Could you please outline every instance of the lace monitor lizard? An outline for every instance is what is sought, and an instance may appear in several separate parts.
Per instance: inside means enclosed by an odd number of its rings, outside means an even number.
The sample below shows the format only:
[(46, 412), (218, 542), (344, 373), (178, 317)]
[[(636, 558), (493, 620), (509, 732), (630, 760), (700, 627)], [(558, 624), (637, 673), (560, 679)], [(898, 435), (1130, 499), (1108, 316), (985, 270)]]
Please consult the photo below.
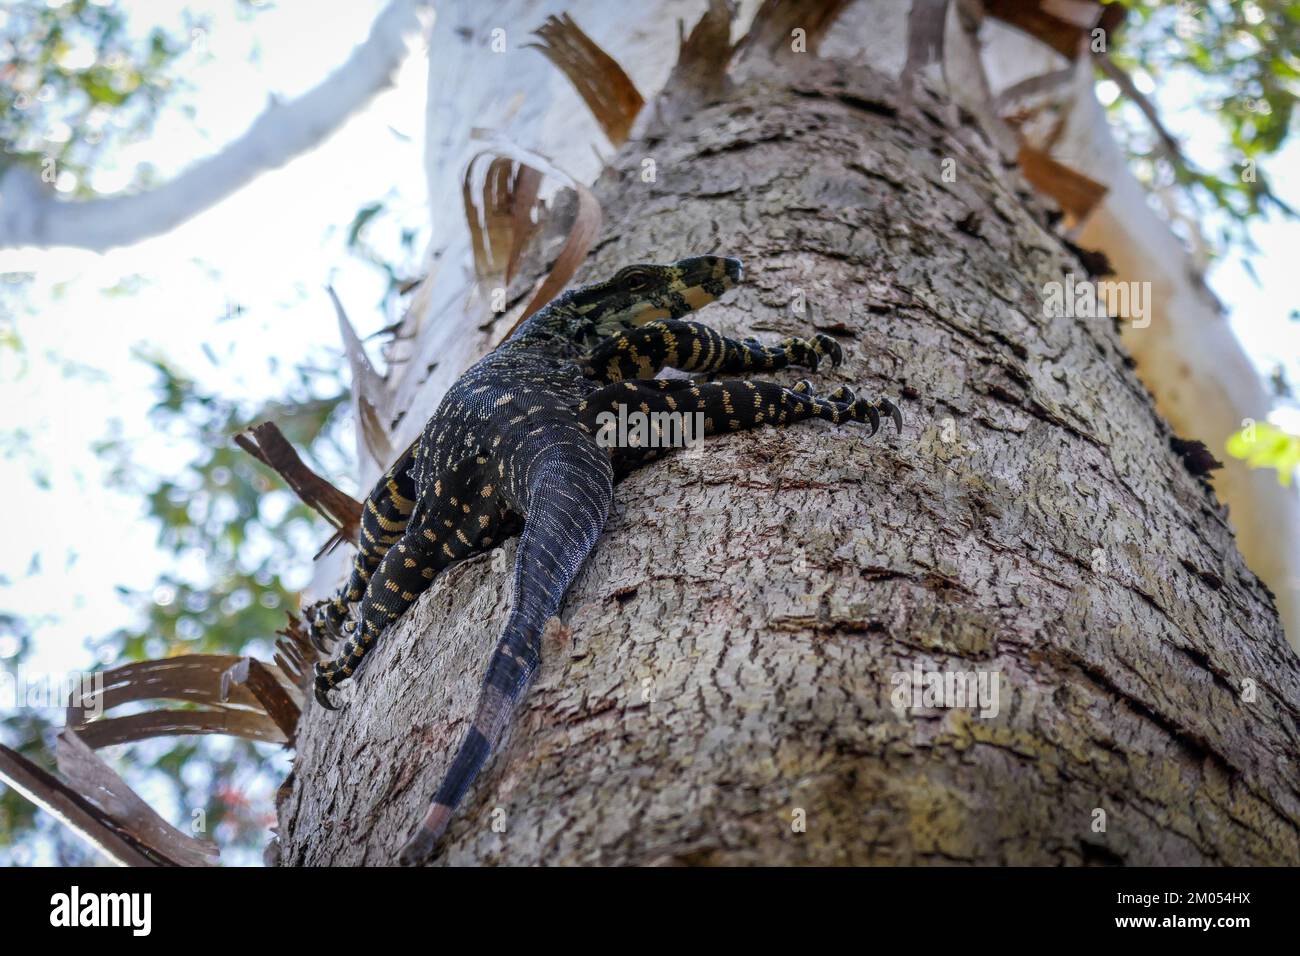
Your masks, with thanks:
[[(714, 381), (712, 376), (803, 366), (815, 371), (822, 357), (839, 366), (843, 354), (837, 341), (823, 334), (767, 346), (752, 338), (737, 342), (682, 316), (711, 302), (740, 281), (743, 267), (738, 259), (701, 255), (666, 265), (629, 265), (607, 281), (569, 291), (532, 316), (453, 385), (417, 440), (379, 480), (365, 503), (355, 566), (338, 594), (308, 610), (312, 639), (324, 650), (324, 638), (343, 638), (350, 604), (360, 602), (355, 622), (336, 659), (315, 665), (315, 697), (330, 710), (329, 690), (355, 674), (382, 634), (446, 566), (487, 550), (510, 535), (521, 533), (513, 575), (513, 606), (486, 672), (473, 722), (424, 818), (400, 854), (403, 863), (421, 863), (433, 854), (453, 812), (502, 735), (539, 664), (542, 633), (601, 533), (610, 509), (615, 481), (665, 449), (648, 447), (608, 447), (597, 439), (598, 415), (620, 411), (703, 413), (705, 435), (810, 419), (868, 423), (874, 435), (885, 412), (901, 432), (902, 415), (890, 400), (867, 401), (845, 387), (818, 398), (806, 379), (791, 388), (749, 379)], [(709, 381), (654, 378), (665, 367), (709, 375)]]

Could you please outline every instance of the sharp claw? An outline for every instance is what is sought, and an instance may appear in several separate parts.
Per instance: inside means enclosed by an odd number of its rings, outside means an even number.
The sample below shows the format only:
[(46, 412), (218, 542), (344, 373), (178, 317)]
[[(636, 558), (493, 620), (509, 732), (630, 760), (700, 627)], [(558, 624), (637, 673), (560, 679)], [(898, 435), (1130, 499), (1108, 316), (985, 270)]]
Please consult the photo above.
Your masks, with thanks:
[(314, 696), (318, 703), (325, 709), (333, 711), (339, 709), (329, 699), (328, 693), (332, 686), (328, 673), (323, 665), (319, 662), (313, 666), (314, 690)]
[(867, 413), (871, 426), (871, 433), (872, 437), (879, 430), (881, 421), (879, 412), (875, 406), (867, 401), (866, 406)]
[(315, 683), (315, 698), (318, 703), (323, 708), (330, 711), (335, 711), (339, 708), (331, 702), (328, 695), (328, 689), (320, 682)]
[(328, 647), (322, 629), (317, 625), (314, 624), (308, 627), (308, 635), (311, 643), (320, 653), (328, 654)]
[(307, 634), (309, 641), (315, 649), (323, 655), (329, 656), (331, 644), (339, 639), (338, 624), (334, 621), (332, 608), (326, 602), (319, 602), (307, 612)]
[(843, 351), (839, 343), (833, 338), (825, 334), (819, 333), (814, 340), (819, 351), (830, 359), (833, 368), (839, 367), (843, 359)]
[(896, 434), (901, 434), (903, 425), (903, 421), (900, 409), (891, 401), (886, 398), (881, 400), (880, 404), (883, 410), (890, 416), (896, 427)]

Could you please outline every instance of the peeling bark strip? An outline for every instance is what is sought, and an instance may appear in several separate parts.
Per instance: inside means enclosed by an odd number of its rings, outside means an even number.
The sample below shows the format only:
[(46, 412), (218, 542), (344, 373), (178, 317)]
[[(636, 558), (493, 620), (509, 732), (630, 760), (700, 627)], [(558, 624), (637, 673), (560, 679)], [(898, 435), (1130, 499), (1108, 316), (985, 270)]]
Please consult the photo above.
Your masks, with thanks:
[(218, 848), (211, 841), (198, 839), (173, 827), (137, 794), (70, 728), (64, 728), (56, 739), (56, 753), (59, 772), (68, 785), (98, 808), (152, 856), (179, 866), (210, 866), (218, 864)]
[(913, 0), (908, 18), (908, 33), (907, 56), (900, 80), (900, 84), (906, 94), (917, 81), (917, 75), (921, 68), (935, 62), (942, 64), (943, 56), (944, 35), (948, 10), (948, 0)]
[(477, 161), (492, 154), (482, 153), (472, 158), (466, 166), (462, 194), (465, 216), (470, 235), (476, 275), (483, 282), (493, 280), (508, 286), (514, 276), (524, 249), (536, 228), (532, 218), (542, 177), (541, 171), (503, 156), (492, 157), (483, 179), (480, 199), (476, 202), (474, 182)]
[(337, 529), (337, 534), (330, 540), (343, 539), (356, 544), (361, 512), (361, 503), (338, 489), (309, 468), (274, 423), (266, 422), (250, 427), (249, 435), (239, 434), (234, 436), (235, 443), (243, 450), (280, 475), (299, 499), (318, 513)]
[(619, 147), (626, 141), (633, 122), (644, 104), (644, 99), (619, 64), (585, 34), (567, 13), (547, 18), (546, 22), (534, 32), (541, 42), (524, 45), (540, 51), (566, 75), (595, 117), (612, 144)]
[(801, 56), (816, 53), (825, 34), (847, 4), (848, 0), (763, 0), (746, 35), (736, 47), (741, 62), (765, 59), (773, 61), (793, 61)]
[[(507, 338), (523, 321), (542, 308), (566, 288), (586, 257), (600, 230), (601, 220), (600, 205), (587, 187), (552, 165), (542, 157), (521, 149), (499, 136), (492, 136), (492, 148), (474, 155), (467, 165), (462, 190), (466, 221), (470, 232), (477, 276), (481, 282), (494, 275), (493, 261), (509, 260), (504, 279), (508, 286), (520, 263), (530, 236), (543, 228), (542, 223), (530, 224), (529, 214), (535, 206), (540, 215), (546, 211), (536, 200), (541, 177), (547, 174), (565, 183), (574, 190), (577, 208), (564, 242), (545, 276), (515, 323), (503, 338)], [(484, 157), (495, 157), (489, 169), (509, 170), (514, 163), (519, 168), (512, 179), (493, 190), (490, 173), (483, 190), (483, 218), (486, 228), (479, 223), (479, 211), (472, 198), (472, 178), (476, 163)], [(493, 241), (491, 224), (494, 218), (497, 222), (497, 235)], [(497, 172), (498, 179), (503, 179), (505, 172)], [(509, 210), (509, 226), (506, 220), (505, 210)], [(531, 227), (525, 230), (522, 222), (528, 222)]]
[(294, 699), (272, 669), (252, 657), (244, 657), (221, 675), (221, 699), (227, 699), (235, 687), (244, 687), (254, 696), (270, 718), (281, 730), (291, 746), (300, 713), (300, 701)]
[(709, 0), (707, 9), (688, 35), (684, 35), (684, 25), (678, 20), (679, 37), (677, 61), (664, 87), (654, 101), (654, 116), (646, 131), (648, 137), (662, 138), (666, 127), (676, 122), (680, 117), (695, 111), (705, 104), (722, 100), (730, 86), (728, 67), (735, 51), (730, 41), (732, 22), (736, 13), (734, 3), (729, 0)]
[(1041, 193), (1051, 197), (1069, 217), (1066, 227), (1071, 227), (1086, 217), (1104, 197), (1107, 191), (1105, 186), (1051, 158), (1047, 153), (1023, 143), (1017, 156), (1022, 173), (1030, 184)]
[(298, 689), (300, 698), (311, 679), (311, 668), (321, 657), (305, 632), (302, 620), (293, 614), (288, 614), (286, 627), (278, 630), (273, 661), (285, 680)]
[(51, 814), (119, 865), (140, 866), (172, 865), (173, 861), (162, 858), (130, 831), (127, 825), (106, 813), (71, 787), (8, 747), (0, 744), (0, 781), (13, 788), (33, 803)]
[(1067, 58), (1074, 59), (1083, 51), (1090, 30), (1097, 26), (1108, 31), (1118, 26), (1125, 16), (1122, 5), (1106, 8), (1099, 2), (1060, 3), (1050, 0), (986, 0), (987, 15), (1000, 19), (1049, 45)]
[[(817, 385), (902, 395), (909, 426), (899, 441), (865, 441), (851, 428), (795, 428), (719, 438), (643, 470), (619, 486), (610, 525), (562, 611), (570, 635), (554, 632), (512, 735), (460, 808), (441, 863), (1094, 863), (1300, 863), (1299, 664), (1284, 642), (1270, 596), (1238, 556), (1221, 507), (1181, 462), (1107, 322), (1043, 315), (1041, 289), (1081, 266), (1016, 198), (970, 130), (939, 126), (940, 109), (919, 91), (919, 111), (900, 118), (897, 90), (858, 66), (815, 63), (753, 79), (672, 128), (652, 147), (630, 142), (595, 188), (608, 223), (587, 274), (607, 275), (625, 263), (717, 251), (745, 259), (748, 281), (709, 315), (721, 332), (764, 337), (834, 330), (848, 353), (843, 367), (818, 373)], [(299, 725), (296, 771), (280, 808), (280, 861), (289, 864), (389, 864), (445, 768), (470, 716), (484, 666), (508, 608), (512, 540), (500, 562), (489, 555), (449, 570), (383, 640), (338, 715), (310, 708)], [(999, 674), (998, 716), (982, 720), (973, 709), (894, 710), (894, 677), (916, 669)], [(660, 173), (651, 184), (638, 175), (648, 150)], [(944, 181), (943, 160), (956, 160), (956, 182)]]

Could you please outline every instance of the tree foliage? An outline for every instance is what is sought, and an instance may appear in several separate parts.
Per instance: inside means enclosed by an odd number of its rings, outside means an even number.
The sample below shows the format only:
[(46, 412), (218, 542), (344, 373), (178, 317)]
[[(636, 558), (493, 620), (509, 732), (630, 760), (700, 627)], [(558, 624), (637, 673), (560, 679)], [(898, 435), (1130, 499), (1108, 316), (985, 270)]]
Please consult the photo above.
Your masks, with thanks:
[(89, 196), (93, 171), (108, 151), (149, 131), (160, 107), (179, 81), (171, 67), (189, 42), (189, 37), (172, 36), (160, 28), (151, 29), (143, 39), (131, 36), (124, 12), (114, 6), (82, 0), (51, 4), (41, 0), (15, 0), (0, 11), (5, 38), (0, 43), (0, 77), (13, 93), (0, 98), (0, 140), (6, 147), (0, 162), (18, 162), (39, 170), (44, 178), (66, 192)]
[[(1208, 3), (1160, 0), (1120, 0), (1129, 12), (1113, 60), (1130, 73), (1145, 77), (1151, 89), (1175, 85), (1190, 97), (1186, 107), (1195, 115), (1213, 118), (1223, 133), (1214, 163), (1194, 161), (1183, 149), (1172, 151), (1147, 121), (1134, 115), (1117, 123), (1139, 176), (1154, 188), (1175, 182), (1198, 210), (1213, 209), (1227, 218), (1220, 245), (1236, 240), (1248, 242), (1247, 222), (1271, 209), (1292, 215), (1290, 207), (1277, 196), (1259, 161), (1278, 152), (1292, 131), (1296, 101), (1300, 94), (1300, 4), (1291, 0), (1212, 0)], [(1110, 107), (1118, 115), (1127, 103), (1120, 97)]]
[[(140, 355), (156, 372), (156, 397), (149, 424), (194, 452), (188, 465), (176, 474), (145, 471), (120, 433), (109, 434), (95, 449), (110, 466), (111, 483), (140, 497), (146, 518), (158, 529), (158, 547), (171, 556), (170, 567), (147, 592), (118, 591), (135, 609), (136, 623), (100, 637), (95, 643), (97, 659), (115, 664), (187, 653), (255, 654), (269, 660), (276, 630), (284, 624), (286, 611), (295, 610), (314, 553), (329, 532), (325, 523), (286, 489), (276, 477), (234, 445), (230, 437), (255, 421), (274, 420), (317, 470), (333, 475), (348, 469), (350, 456), (341, 444), (338, 423), (345, 396), (334, 373), (298, 370), (296, 384), (280, 400), (257, 408), (213, 395), (160, 355)], [(274, 778), (265, 771), (277, 748), (224, 738), (154, 740), (125, 749), (124, 776), (157, 794), (174, 811), (173, 823), (186, 827), (197, 809), (207, 831), (219, 833), (222, 845), (251, 854), (265, 842), (269, 794), (252, 801), (244, 792), (250, 786), (266, 792)], [(51, 770), (48, 741), (58, 723), (49, 712), (19, 707), (0, 722), (4, 740)], [(8, 788), (0, 792), (0, 848), (35, 825), (32, 806)], [(58, 837), (58, 852), (64, 860), (81, 861), (85, 853), (77, 843)], [(20, 663), (29, 640), (9, 660)]]
[(1244, 460), (1250, 467), (1276, 469), (1280, 484), (1289, 486), (1296, 468), (1300, 463), (1300, 438), (1289, 434), (1268, 423), (1250, 424), (1231, 436), (1226, 445), (1226, 450), (1232, 457)]

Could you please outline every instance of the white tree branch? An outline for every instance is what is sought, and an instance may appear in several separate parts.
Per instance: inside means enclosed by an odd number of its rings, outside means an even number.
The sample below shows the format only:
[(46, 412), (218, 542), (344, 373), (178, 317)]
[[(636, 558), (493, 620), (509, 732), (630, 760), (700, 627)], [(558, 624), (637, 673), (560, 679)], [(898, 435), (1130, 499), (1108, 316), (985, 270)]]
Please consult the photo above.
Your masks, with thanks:
[(14, 165), (0, 180), (0, 248), (68, 246), (98, 251), (129, 244), (168, 231), (242, 187), (262, 173), (278, 167), (324, 140), (392, 81), (394, 73), (408, 53), (408, 39), (420, 26), (417, 12), (427, 0), (392, 0), (376, 19), (366, 40), (357, 46), (346, 62), (312, 90), (294, 100), (269, 106), (242, 135), (219, 152), (193, 165), (166, 184), (139, 194), (82, 201), (61, 200), (28, 170)]

